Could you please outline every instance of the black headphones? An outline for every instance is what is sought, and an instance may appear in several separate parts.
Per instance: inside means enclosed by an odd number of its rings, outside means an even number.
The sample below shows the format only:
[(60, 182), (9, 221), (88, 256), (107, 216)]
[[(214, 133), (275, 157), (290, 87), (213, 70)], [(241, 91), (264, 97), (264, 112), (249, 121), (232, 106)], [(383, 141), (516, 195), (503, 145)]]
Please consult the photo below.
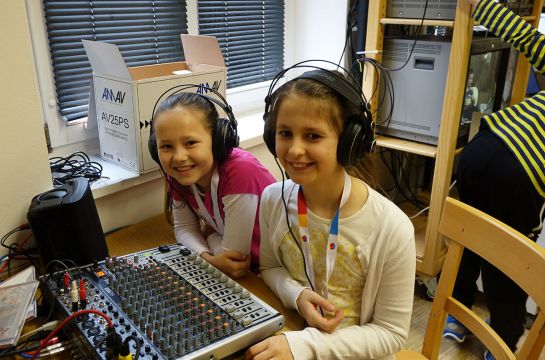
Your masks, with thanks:
[(239, 139), (237, 131), (237, 122), (232, 111), (231, 107), (223, 96), (216, 90), (205, 85), (189, 84), (185, 84), (172, 87), (165, 91), (157, 100), (153, 108), (149, 139), (148, 140), (148, 148), (152, 159), (161, 166), (157, 148), (157, 142), (154, 129), (153, 121), (158, 104), (165, 95), (175, 89), (177, 89), (166, 98), (178, 96), (182, 96), (182, 93), (189, 89), (195, 89), (202, 91), (210, 92), (217, 96), (219, 100), (210, 96), (198, 93), (190, 93), (200, 96), (208, 101), (212, 106), (217, 105), (225, 112), (227, 118), (219, 118), (212, 130), (212, 151), (214, 160), (218, 163), (225, 161), (233, 148), (239, 146)]
[[(344, 122), (344, 127), (340, 135), (337, 150), (337, 158), (339, 163), (346, 167), (355, 165), (363, 156), (366, 152), (370, 152), (375, 144), (374, 135), (374, 123), (365, 97), (355, 78), (345, 69), (334, 63), (324, 60), (306, 60), (298, 63), (278, 73), (272, 81), (265, 99), (265, 109), (263, 117), (265, 123), (264, 128), (263, 138), (270, 152), (276, 157), (275, 144), (275, 130), (270, 120), (270, 114), (274, 112), (279, 90), (288, 84), (299, 79), (310, 79), (318, 82), (328, 87), (347, 100), (358, 109), (356, 113), (348, 115)], [(289, 71), (296, 68), (309, 68), (313, 70), (306, 72), (276, 89), (275, 88), (280, 79)], [(345, 71), (353, 82), (345, 78), (339, 73), (308, 64), (312, 62), (323, 62), (334, 65)]]

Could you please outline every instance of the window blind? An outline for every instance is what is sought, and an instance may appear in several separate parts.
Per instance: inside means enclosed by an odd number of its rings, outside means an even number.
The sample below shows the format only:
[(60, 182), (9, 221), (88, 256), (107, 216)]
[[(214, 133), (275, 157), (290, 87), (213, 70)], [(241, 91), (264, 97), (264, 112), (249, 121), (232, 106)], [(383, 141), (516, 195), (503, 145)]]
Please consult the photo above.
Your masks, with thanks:
[(209, 35), (217, 37), (227, 66), (228, 74), (227, 86), (230, 88), (270, 80), (283, 68), (284, 50), (284, 0), (265, 0), (257, 1), (227, 0), (223, 1), (207, 0), (198, 0), (198, 9), (199, 31), (200, 35)]
[(43, 2), (59, 110), (64, 119), (70, 121), (87, 116), (89, 87), (92, 76), (92, 71), (82, 44), (81, 39), (101, 41), (116, 44), (128, 66), (136, 66), (178, 61), (183, 59), (180, 36), (181, 33), (187, 33), (186, 0), (44, 0)]

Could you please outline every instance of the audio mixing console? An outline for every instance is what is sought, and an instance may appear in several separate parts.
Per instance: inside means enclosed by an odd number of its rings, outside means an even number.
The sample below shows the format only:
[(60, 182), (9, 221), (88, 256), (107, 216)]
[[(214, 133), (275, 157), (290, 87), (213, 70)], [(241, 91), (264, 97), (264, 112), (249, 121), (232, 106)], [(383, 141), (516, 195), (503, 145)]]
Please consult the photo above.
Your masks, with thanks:
[[(107, 258), (97, 264), (85, 266), (79, 271), (71, 269), (73, 276), (82, 278), (86, 284), (87, 298), (85, 308), (102, 311), (112, 319), (116, 331), (124, 341), (129, 336), (140, 343), (139, 359), (218, 359), (236, 352), (266, 337), (283, 328), (285, 320), (281, 314), (188, 249), (178, 244), (172, 244), (124, 256)], [(86, 354), (107, 335), (104, 318), (94, 314), (86, 314), (78, 317), (71, 323), (65, 333), (74, 339), (80, 354)], [(54, 300), (59, 317), (64, 318), (73, 313), (74, 305), (69, 293), (58, 277), (62, 276), (58, 273), (46, 275), (46, 291)], [(94, 359), (107, 359), (107, 349), (105, 341), (96, 351)], [(131, 341), (131, 352), (136, 352), (136, 341)]]

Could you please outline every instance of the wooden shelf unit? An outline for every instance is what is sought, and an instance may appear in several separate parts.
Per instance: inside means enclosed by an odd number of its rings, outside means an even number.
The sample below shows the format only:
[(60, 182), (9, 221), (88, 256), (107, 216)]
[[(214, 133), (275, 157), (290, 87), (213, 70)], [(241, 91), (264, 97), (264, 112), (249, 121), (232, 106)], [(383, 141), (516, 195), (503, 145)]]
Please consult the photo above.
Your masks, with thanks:
[[(415, 221), (417, 257), (417, 273), (426, 276), (436, 276), (442, 267), (446, 251), (444, 239), (437, 233), (444, 203), (449, 190), (455, 156), (460, 153), (461, 149), (455, 149), (465, 87), (466, 73), (469, 62), (473, 28), (474, 22), (471, 17), (472, 11), (469, 2), (460, 0), (457, 4), (455, 16), (455, 20), (424, 20), (423, 25), (452, 27), (452, 40), (445, 94), (449, 95), (444, 97), (438, 146), (434, 146), (383, 136), (377, 136), (377, 146), (388, 148), (424, 156), (435, 158), (435, 163), (430, 200), (430, 207), (427, 219)], [(386, 18), (387, 0), (369, 1), (366, 46), (367, 51), (379, 50), (377, 54), (368, 55), (381, 62), (385, 27), (389, 24), (412, 25), (418, 26), (422, 23), (422, 19), (408, 19)], [(530, 65), (521, 53), (518, 60), (511, 104), (520, 102), (524, 97), (530, 70)], [(374, 71), (367, 71), (363, 86), (364, 92), (369, 98), (378, 83), (378, 78)], [(539, 21), (543, 0), (535, 0), (532, 15), (523, 18), (537, 27)], [(377, 110), (377, 101), (376, 96), (371, 104), (373, 111)]]

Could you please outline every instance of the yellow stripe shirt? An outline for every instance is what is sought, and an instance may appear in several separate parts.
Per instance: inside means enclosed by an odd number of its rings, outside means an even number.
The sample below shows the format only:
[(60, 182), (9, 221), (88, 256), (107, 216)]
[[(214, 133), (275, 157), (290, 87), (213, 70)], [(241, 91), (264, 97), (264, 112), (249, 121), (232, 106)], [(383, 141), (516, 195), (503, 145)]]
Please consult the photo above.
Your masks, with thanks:
[[(516, 157), (526, 172), (540, 195), (545, 198), (545, 90), (522, 102), (484, 117), (491, 130), (506, 144)], [(474, 19), (505, 41), (511, 44), (519, 51), (524, 54), (537, 71), (545, 74), (545, 35), (540, 33), (516, 14), (492, 0), (481, 0), (473, 15)]]

